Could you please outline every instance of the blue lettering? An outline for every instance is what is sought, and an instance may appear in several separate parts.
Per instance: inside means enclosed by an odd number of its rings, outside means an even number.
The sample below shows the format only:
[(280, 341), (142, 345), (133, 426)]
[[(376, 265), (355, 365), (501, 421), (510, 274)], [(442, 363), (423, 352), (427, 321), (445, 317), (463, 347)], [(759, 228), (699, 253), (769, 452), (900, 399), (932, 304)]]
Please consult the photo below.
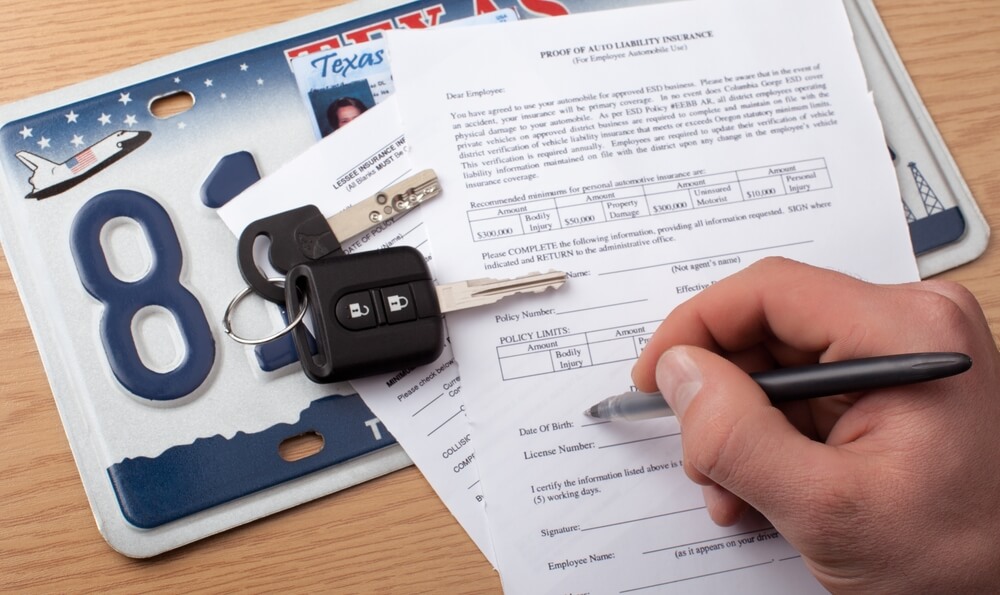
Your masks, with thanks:
[(322, 56), (311, 61), (312, 66), (321, 70), (321, 77), (337, 75), (344, 77), (353, 70), (380, 65), (384, 60), (384, 48), (373, 53), (369, 52), (347, 56), (342, 56), (335, 52)]

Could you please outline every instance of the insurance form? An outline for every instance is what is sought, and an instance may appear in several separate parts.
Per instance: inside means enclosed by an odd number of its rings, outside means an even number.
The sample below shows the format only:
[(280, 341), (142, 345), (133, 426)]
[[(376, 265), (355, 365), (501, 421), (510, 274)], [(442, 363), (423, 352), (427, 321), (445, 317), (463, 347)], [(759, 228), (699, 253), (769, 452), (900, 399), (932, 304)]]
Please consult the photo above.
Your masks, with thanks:
[(454, 352), (462, 368), (463, 396), (474, 439), (490, 530), (505, 588), (511, 593), (610, 593), (652, 591), (821, 592), (795, 551), (762, 519), (723, 529), (710, 522), (699, 489), (684, 476), (678, 427), (673, 419), (594, 424), (582, 412), (603, 397), (630, 389), (629, 368), (658, 324), (673, 307), (714, 282), (768, 255), (782, 255), (887, 284), (918, 279), (890, 159), (840, 0), (691, 1), (517, 23), (498, 28), (388, 32), (387, 37), (404, 128), (415, 160), (433, 164), (443, 184), (443, 196), (422, 208), (439, 282), (551, 270), (568, 271), (571, 280), (558, 291), (448, 315)]

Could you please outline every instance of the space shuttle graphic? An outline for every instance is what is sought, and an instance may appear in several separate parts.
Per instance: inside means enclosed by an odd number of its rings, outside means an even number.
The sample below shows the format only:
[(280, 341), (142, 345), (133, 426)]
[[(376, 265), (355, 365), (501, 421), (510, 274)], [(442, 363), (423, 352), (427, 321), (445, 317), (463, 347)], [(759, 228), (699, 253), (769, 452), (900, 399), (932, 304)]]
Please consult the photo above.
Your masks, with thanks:
[(153, 135), (147, 131), (120, 130), (109, 135), (78, 153), (63, 163), (55, 163), (35, 154), (25, 151), (16, 152), (15, 156), (33, 172), (29, 180), (33, 190), (25, 198), (44, 199), (63, 192), (84, 181), (141, 146)]

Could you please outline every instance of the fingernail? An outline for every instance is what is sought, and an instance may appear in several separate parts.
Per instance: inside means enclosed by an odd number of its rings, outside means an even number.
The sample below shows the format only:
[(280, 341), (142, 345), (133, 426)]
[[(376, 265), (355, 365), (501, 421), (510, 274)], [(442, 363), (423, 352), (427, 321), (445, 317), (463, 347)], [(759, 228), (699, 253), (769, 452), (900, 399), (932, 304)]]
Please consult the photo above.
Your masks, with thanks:
[(680, 419), (692, 400), (702, 387), (702, 377), (699, 369), (683, 348), (672, 348), (664, 353), (659, 359), (656, 369), (656, 382), (662, 394), (671, 408)]

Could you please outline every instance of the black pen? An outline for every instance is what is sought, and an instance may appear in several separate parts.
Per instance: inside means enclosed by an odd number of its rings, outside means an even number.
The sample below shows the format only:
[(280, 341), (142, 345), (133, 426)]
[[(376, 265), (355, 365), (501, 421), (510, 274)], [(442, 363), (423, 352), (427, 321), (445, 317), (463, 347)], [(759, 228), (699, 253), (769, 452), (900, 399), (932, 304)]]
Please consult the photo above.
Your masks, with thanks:
[[(973, 360), (966, 354), (945, 352), (941, 353), (920, 353), (863, 358), (752, 373), (751, 378), (763, 389), (773, 404), (905, 385), (938, 379), (962, 373), (971, 367)], [(675, 415), (660, 393), (628, 392), (607, 398), (587, 409), (584, 414), (590, 417), (605, 420), (638, 420)]]

